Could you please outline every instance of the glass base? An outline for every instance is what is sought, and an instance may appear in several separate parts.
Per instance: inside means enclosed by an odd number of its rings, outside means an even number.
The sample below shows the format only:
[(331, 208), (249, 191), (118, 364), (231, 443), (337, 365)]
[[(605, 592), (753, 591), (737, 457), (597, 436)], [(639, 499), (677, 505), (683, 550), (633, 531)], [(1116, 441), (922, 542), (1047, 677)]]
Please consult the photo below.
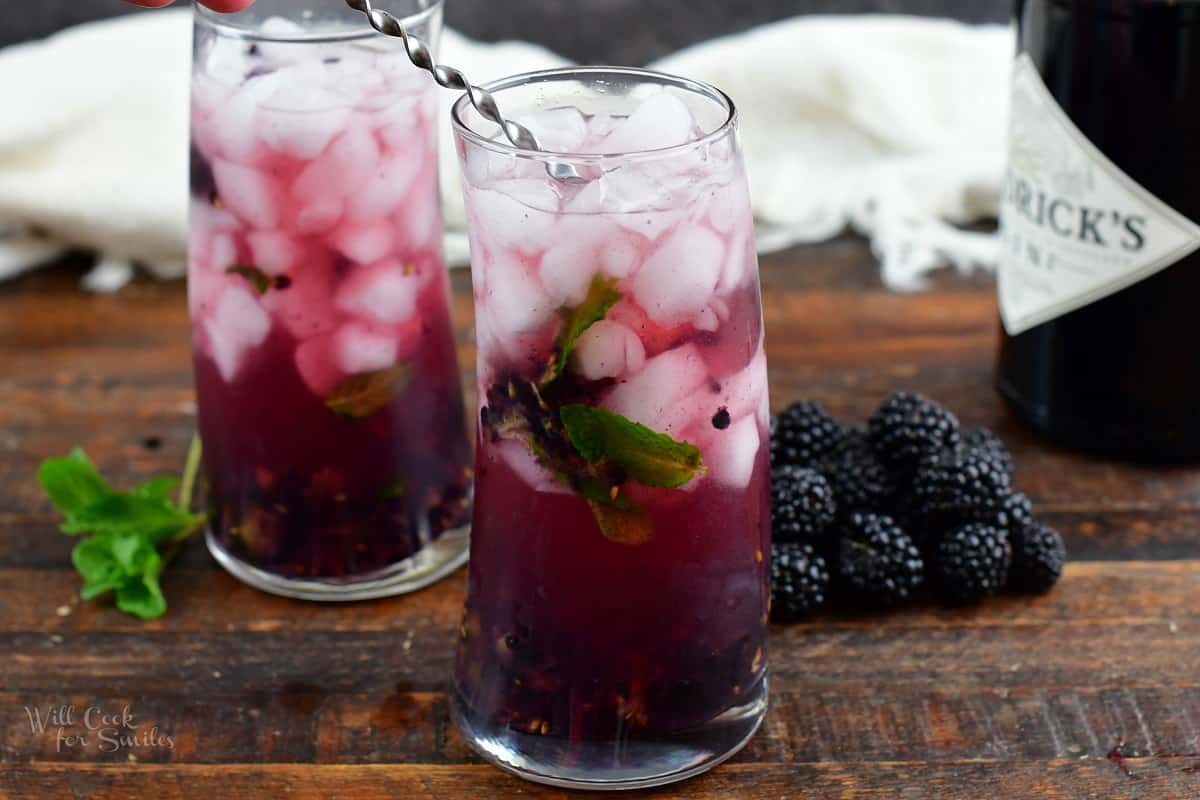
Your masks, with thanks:
[(472, 747), (491, 763), (526, 780), (571, 789), (594, 790), (625, 790), (660, 786), (688, 779), (715, 767), (741, 750), (761, 725), (767, 711), (767, 681), (764, 676), (754, 697), (698, 728), (653, 741), (628, 740), (618, 743), (611, 741), (572, 742), (515, 731), (508, 727), (477, 721), (455, 690), (453, 694), (451, 712), (454, 722)]
[(243, 582), (265, 592), (297, 599), (332, 602), (369, 600), (412, 592), (433, 584), (466, 563), (469, 553), (469, 525), (447, 531), (417, 554), (383, 569), (361, 575), (325, 579), (291, 578), (263, 570), (248, 563), (231, 553), (218, 542), (211, 529), (206, 532), (206, 541), (209, 551), (225, 570)]

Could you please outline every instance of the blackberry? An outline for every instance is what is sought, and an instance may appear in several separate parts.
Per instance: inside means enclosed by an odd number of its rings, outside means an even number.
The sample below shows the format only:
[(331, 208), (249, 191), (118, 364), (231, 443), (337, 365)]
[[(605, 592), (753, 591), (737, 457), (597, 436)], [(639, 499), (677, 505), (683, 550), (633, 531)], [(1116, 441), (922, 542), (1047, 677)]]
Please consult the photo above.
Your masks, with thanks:
[(822, 462), (821, 471), (831, 486), (837, 507), (843, 518), (854, 512), (884, 511), (890, 508), (895, 497), (897, 488), (891, 473), (877, 457), (864, 437), (856, 435), (849, 438)]
[(842, 589), (850, 602), (859, 607), (873, 609), (890, 607), (907, 600), (924, 580), (924, 564), (919, 551), (910, 538), (892, 518), (884, 515), (855, 513), (848, 518), (841, 546), (838, 567)]
[(962, 441), (961, 445), (963, 452), (972, 457), (989, 460), (1000, 470), (1006, 473), (1011, 480), (1015, 472), (1015, 463), (1011, 453), (1000, 437), (991, 430), (984, 428), (977, 428), (962, 433)]
[(1061, 576), (1066, 556), (1065, 546), (1061, 537), (1055, 530), (1039, 521), (1032, 521), (1021, 526), (1011, 534), (1012, 561), (1008, 574), (1008, 588), (1016, 592), (1031, 593), (1044, 593), (1055, 585)]
[(778, 415), (772, 430), (772, 463), (775, 467), (786, 465), (811, 466), (839, 445), (846, 436), (845, 427), (829, 415), (819, 403), (800, 401), (793, 404)]
[(1011, 547), (1003, 532), (994, 527), (981, 523), (970, 523), (944, 536), (936, 548), (931, 569), (937, 591), (942, 600), (950, 604), (961, 605), (976, 603), (999, 590), (1005, 584), (1012, 557)]
[(1012, 492), (1003, 501), (991, 521), (992, 525), (1008, 533), (1011, 538), (1020, 529), (1034, 523), (1033, 508), (1030, 500), (1025, 494), (1018, 492)]
[(772, 585), (771, 598), (771, 619), (777, 622), (794, 622), (824, 605), (830, 581), (830, 576), (824, 558), (816, 554), (811, 545), (791, 542), (773, 544), (771, 570)]
[(772, 470), (772, 523), (774, 540), (781, 542), (816, 542), (827, 532), (836, 515), (836, 507), (833, 492), (825, 478), (814, 470), (788, 465)]
[(899, 392), (888, 398), (870, 418), (868, 426), (869, 439), (878, 457), (894, 471), (900, 473), (910, 472), (924, 458), (939, 451), (956, 447), (960, 441), (959, 422), (953, 413), (921, 395)]
[(944, 531), (967, 522), (992, 522), (1012, 493), (1008, 474), (990, 458), (974, 453), (945, 451), (923, 460), (915, 475), (909, 494), (914, 521), (932, 532)]

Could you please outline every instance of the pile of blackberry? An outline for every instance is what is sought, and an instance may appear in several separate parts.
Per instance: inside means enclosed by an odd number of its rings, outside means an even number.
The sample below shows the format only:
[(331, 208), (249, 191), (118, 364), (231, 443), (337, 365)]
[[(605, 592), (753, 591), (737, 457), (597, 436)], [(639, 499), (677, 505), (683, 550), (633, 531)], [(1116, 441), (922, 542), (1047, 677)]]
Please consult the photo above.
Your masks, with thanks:
[(865, 429), (838, 422), (818, 404), (798, 401), (778, 416), (772, 427), (772, 517), (773, 521), (772, 618), (780, 622), (794, 621), (827, 604), (864, 610), (879, 610), (899, 605), (925, 591), (946, 605), (972, 605), (1002, 590), (1025, 593), (1047, 592), (1060, 578), (1066, 555), (1060, 535), (1035, 517), (1029, 499), (1012, 488), (1015, 462), (999, 436), (986, 429), (962, 430), (954, 413), (918, 394), (894, 393), (875, 411)]

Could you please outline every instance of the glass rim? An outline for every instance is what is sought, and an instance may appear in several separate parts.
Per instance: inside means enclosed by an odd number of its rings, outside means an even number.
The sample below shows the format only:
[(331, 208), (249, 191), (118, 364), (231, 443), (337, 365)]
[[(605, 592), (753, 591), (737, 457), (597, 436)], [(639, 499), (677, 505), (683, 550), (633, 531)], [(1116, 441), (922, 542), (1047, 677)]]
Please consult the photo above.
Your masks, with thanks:
[(532, 83), (546, 83), (573, 77), (593, 75), (622, 75), (665, 84), (706, 96), (724, 106), (727, 111), (727, 118), (714, 129), (697, 139), (663, 148), (609, 153), (566, 153), (547, 150), (533, 150), (516, 146), (506, 139), (493, 139), (485, 137), (465, 122), (462, 116), (468, 108), (472, 108), (469, 95), (464, 93), (452, 106), (451, 119), (455, 132), (472, 144), (500, 154), (537, 160), (552, 160), (586, 164), (594, 164), (617, 160), (669, 158), (712, 143), (726, 136), (736, 128), (739, 118), (738, 108), (730, 96), (722, 90), (708, 83), (661, 71), (639, 68), (615, 66), (568, 66), (516, 74), (484, 84), (478, 87), (495, 94)]
[[(380, 33), (373, 28), (365, 15), (355, 11), (361, 18), (361, 22), (342, 31), (304, 33), (292, 35), (267, 34), (258, 29), (240, 25), (235, 22), (237, 15), (215, 11), (202, 4), (197, 3), (195, 9), (195, 20), (197, 24), (203, 23), (224, 35), (250, 42), (278, 43), (282, 44), (323, 43), (353, 41), (377, 36), (383, 39), (400, 40)], [(402, 18), (401, 22), (406, 29), (422, 25), (444, 8), (446, 0), (417, 0), (418, 3), (428, 2), (428, 6)]]

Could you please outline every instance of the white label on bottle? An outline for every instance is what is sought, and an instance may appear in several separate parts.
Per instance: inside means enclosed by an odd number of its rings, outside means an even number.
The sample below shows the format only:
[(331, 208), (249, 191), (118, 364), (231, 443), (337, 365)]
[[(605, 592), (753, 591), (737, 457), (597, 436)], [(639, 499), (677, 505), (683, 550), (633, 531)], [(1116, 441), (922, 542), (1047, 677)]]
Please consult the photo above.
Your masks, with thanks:
[(1004, 327), (1010, 335), (1015, 335), (1121, 290), (1168, 267), (1200, 248), (1200, 226), (1167, 206), (1121, 170), (1088, 140), (1053, 98), (1028, 54), (1019, 56), (1014, 72), (1008, 173), (1001, 215), (1002, 250), (998, 267), (999, 300)]

